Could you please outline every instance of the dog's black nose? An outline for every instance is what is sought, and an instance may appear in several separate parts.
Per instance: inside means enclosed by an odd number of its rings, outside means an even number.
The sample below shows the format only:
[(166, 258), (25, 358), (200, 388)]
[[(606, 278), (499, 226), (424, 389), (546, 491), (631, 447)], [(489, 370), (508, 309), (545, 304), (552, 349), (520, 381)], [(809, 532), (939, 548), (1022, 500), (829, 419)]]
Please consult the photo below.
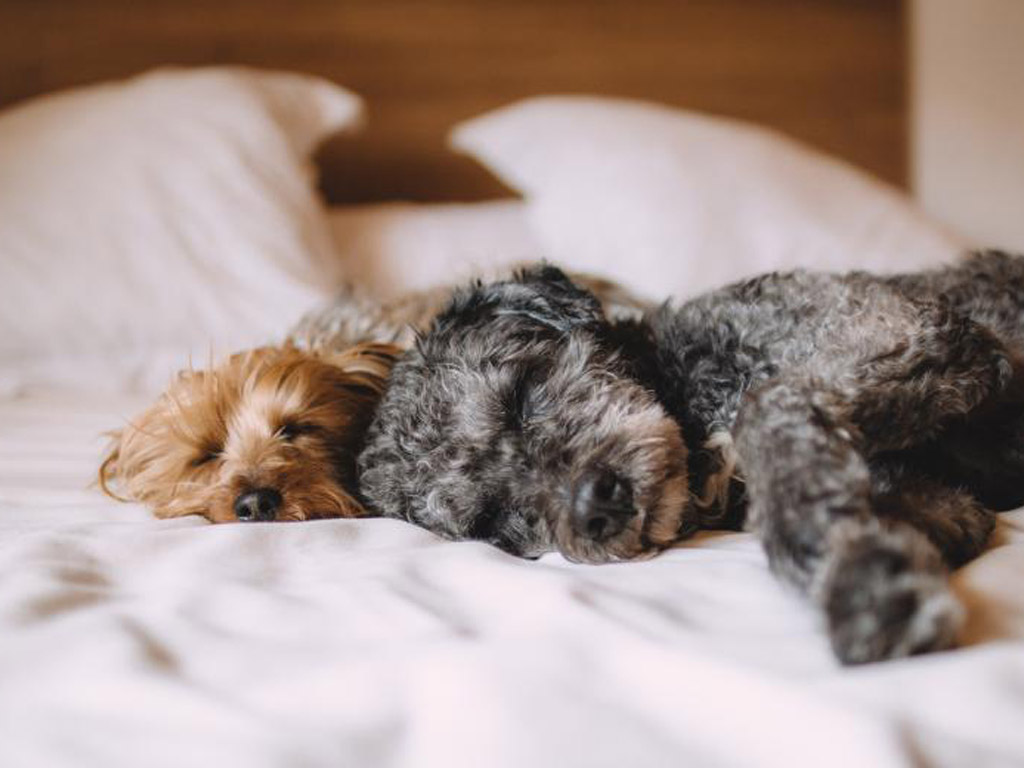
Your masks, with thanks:
[(260, 488), (240, 494), (234, 502), (234, 511), (239, 521), (266, 521), (273, 520), (282, 502), (282, 496), (277, 490), (270, 488)]
[(604, 541), (621, 532), (635, 513), (631, 486), (628, 481), (607, 470), (594, 470), (583, 477), (576, 485), (574, 490), (572, 511), (573, 515), (573, 527), (576, 533), (595, 541)]

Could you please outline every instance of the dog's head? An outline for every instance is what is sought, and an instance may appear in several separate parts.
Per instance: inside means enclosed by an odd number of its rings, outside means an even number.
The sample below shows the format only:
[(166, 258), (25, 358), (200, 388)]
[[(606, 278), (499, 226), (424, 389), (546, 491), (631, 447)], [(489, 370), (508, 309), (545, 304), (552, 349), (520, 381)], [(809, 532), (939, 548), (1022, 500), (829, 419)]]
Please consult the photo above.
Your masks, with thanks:
[(99, 472), (99, 485), (109, 496), (148, 504), (160, 518), (199, 514), (215, 522), (265, 520), (288, 520), (361, 515), (362, 509), (353, 496), (355, 457), (399, 349), (388, 344), (364, 344), (339, 353), (314, 353), (291, 346), (257, 349), (234, 355), (216, 369), (182, 371), (155, 404), (114, 435)]
[(532, 556), (556, 549), (571, 559), (589, 562), (634, 558), (664, 547), (677, 539), (687, 510), (686, 452), (679, 428), (605, 341), (609, 326), (594, 295), (578, 288), (558, 269), (543, 267), (521, 272), (514, 279), (459, 291), (425, 337), (397, 363), (359, 459), (360, 491), (374, 511), (414, 522), (449, 537), (483, 539), (517, 555)]

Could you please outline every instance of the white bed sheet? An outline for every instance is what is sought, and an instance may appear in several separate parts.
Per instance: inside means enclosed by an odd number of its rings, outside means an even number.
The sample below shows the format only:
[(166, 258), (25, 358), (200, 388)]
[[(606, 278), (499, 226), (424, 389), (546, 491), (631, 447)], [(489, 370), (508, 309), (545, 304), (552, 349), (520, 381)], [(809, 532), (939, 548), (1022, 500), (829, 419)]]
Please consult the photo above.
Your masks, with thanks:
[(554, 555), (526, 563), (478, 543), (448, 543), (400, 522), (377, 520), (211, 526), (196, 518), (157, 522), (138, 506), (116, 504), (88, 488), (102, 443), (98, 435), (144, 405), (138, 398), (42, 394), (0, 400), (0, 766), (383, 766), (902, 765), (1010, 765), (1024, 761), (1024, 511), (1003, 515), (993, 550), (956, 574), (956, 588), (972, 609), (966, 648), (934, 656), (849, 670), (836, 667), (811, 609), (772, 579), (756, 541), (746, 534), (708, 534), (648, 562), (606, 566), (575, 566)]
[[(0, 767), (45, 766), (439, 766), (920, 765), (1007, 765), (1024, 762), (1024, 510), (1003, 516), (992, 551), (956, 574), (955, 585), (971, 609), (963, 650), (851, 671), (835, 666), (813, 610), (770, 577), (757, 542), (745, 534), (707, 534), (648, 562), (592, 567), (573, 565), (554, 555), (526, 563), (478, 543), (447, 543), (406, 524), (382, 520), (212, 526), (197, 518), (154, 521), (143, 508), (110, 502), (89, 486), (99, 460), (104, 430), (117, 426), (149, 402), (137, 392), (164, 378), (168, 360), (157, 355), (133, 362), (131, 381), (103, 360), (51, 361), (67, 369), (61, 394), (28, 384), (37, 372), (2, 365), (0, 379), (23, 383), (0, 394)], [(536, 256), (520, 203), (506, 202), (480, 206), (381, 206), (336, 212), (333, 223), (351, 275), (363, 277), (381, 292), (436, 284), (482, 260), (494, 267)]]

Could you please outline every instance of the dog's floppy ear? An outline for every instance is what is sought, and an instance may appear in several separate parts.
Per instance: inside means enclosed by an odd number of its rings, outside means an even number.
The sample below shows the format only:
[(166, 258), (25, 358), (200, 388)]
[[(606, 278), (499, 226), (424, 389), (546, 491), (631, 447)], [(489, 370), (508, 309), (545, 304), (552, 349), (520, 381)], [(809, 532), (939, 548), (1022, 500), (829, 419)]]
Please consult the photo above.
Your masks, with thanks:
[(552, 333), (560, 335), (579, 329), (597, 330), (605, 319), (599, 302), (593, 294), (575, 284), (558, 268), (544, 264), (517, 271), (511, 279), (490, 283), (475, 282), (469, 287), (456, 291), (446, 310), (439, 314), (434, 323), (431, 335), (444, 334), (477, 328), (486, 323), (508, 319), (517, 321), (521, 325), (523, 334)]
[(403, 350), (396, 345), (387, 343), (368, 342), (355, 345), (343, 351), (326, 351), (318, 355), (321, 359), (343, 370), (349, 376), (353, 386), (366, 388), (379, 395), (385, 387), (392, 368)]

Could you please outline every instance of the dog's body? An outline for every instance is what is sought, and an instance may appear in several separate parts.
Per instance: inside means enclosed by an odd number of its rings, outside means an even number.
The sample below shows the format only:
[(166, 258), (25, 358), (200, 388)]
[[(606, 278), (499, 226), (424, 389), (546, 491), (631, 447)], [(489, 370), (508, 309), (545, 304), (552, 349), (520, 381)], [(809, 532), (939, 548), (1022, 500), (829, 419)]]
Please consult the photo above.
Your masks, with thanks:
[(979, 554), (995, 525), (991, 510), (1024, 504), (1024, 259), (989, 252), (936, 272), (883, 278), (857, 273), (842, 276), (804, 272), (766, 275), (648, 315), (640, 322), (608, 322), (595, 299), (551, 267), (525, 272), (517, 279), (461, 291), (419, 345), (397, 363), (359, 461), (361, 496), (379, 513), (411, 520), (452, 537), (480, 538), (527, 557), (557, 548), (573, 559), (595, 562), (647, 555), (703, 527), (745, 525), (761, 536), (773, 570), (808, 593), (826, 611), (833, 648), (846, 663), (875, 660), (947, 647), (954, 642), (961, 609), (948, 590), (946, 570)]

